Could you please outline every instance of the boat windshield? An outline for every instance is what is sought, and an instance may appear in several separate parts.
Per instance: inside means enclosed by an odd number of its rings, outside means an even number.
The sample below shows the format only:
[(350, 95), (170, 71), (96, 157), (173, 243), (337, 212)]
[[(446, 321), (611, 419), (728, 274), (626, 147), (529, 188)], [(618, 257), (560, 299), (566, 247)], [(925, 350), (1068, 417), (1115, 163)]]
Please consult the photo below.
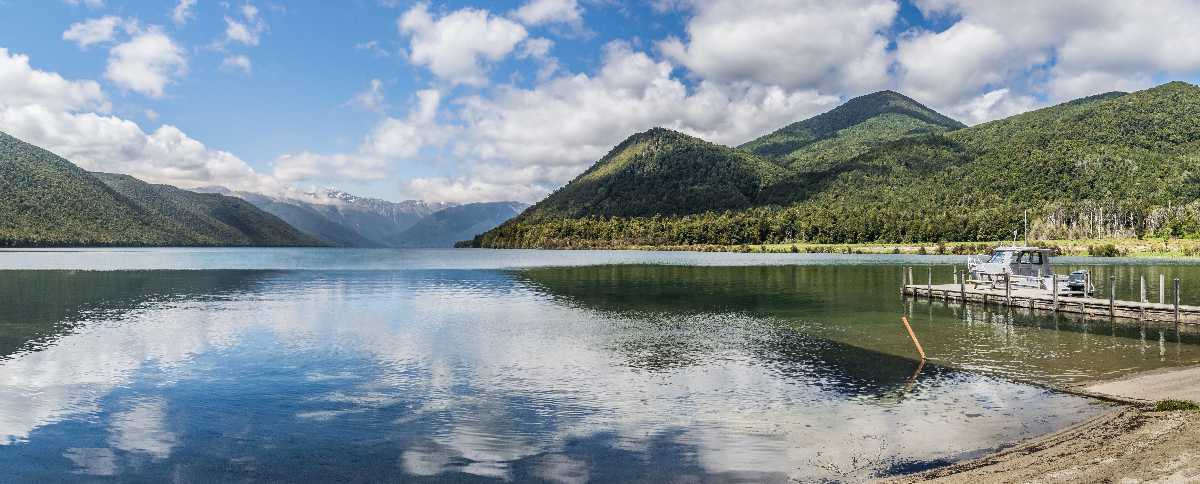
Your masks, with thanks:
[(1000, 263), (1005, 264), (1009, 263), (1012, 259), (1014, 252), (1012, 251), (997, 251), (992, 254), (990, 261), (988, 262), (993, 263)]

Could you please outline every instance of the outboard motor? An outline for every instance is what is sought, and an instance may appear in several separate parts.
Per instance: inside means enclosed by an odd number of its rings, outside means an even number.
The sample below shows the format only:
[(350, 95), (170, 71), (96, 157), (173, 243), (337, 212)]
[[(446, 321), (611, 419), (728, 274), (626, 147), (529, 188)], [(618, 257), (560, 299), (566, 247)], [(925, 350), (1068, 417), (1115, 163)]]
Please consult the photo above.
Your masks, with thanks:
[(1067, 281), (1067, 288), (1071, 291), (1078, 291), (1082, 292), (1086, 295), (1088, 291), (1086, 286), (1088, 281), (1088, 270), (1079, 270), (1071, 272)]

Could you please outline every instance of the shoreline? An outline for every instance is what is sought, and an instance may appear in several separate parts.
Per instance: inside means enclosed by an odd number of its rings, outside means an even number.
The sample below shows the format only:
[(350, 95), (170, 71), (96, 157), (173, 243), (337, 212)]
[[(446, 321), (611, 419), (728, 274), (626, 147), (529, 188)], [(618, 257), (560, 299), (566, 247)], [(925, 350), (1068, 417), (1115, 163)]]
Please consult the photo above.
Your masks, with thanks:
[(1116, 379), (1087, 382), (1057, 389), (1064, 392), (1119, 403), (1116, 408), (1073, 426), (1021, 442), (1014, 446), (976, 458), (913, 474), (881, 478), (880, 482), (910, 483), (927, 481), (947, 483), (1057, 481), (1079, 482), (1164, 480), (1170, 482), (1200, 480), (1200, 410), (1156, 410), (1155, 401), (1193, 399), (1200, 395), (1200, 365), (1140, 372)]
[[(694, 244), (672, 245), (601, 243), (595, 241), (581, 240), (578, 244), (546, 247), (484, 247), (489, 249), (597, 250), (664, 251), (683, 252), (785, 253), (873, 255), (889, 254), (910, 255), (968, 255), (989, 253), (996, 246), (1022, 245), (1023, 241), (943, 242), (867, 243), (812, 243), (796, 242), (765, 244)], [(1154, 239), (1108, 238), (1104, 239), (1046, 239), (1030, 240), (1031, 245), (1055, 249), (1058, 256), (1119, 257), (1200, 260), (1200, 239)]]

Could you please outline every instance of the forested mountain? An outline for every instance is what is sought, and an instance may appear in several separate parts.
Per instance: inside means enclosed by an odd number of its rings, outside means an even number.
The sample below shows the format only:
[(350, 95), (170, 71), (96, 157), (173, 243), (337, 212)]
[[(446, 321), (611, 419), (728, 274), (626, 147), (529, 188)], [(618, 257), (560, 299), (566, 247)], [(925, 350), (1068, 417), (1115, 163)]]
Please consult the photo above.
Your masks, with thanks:
[(434, 213), (418, 222), (403, 233), (392, 245), (399, 247), (453, 247), (458, 241), (470, 240), (475, 236), (494, 228), (525, 210), (530, 205), (517, 202), (485, 202), (466, 204), (448, 208)]
[[(1034, 238), (1125, 236), (1200, 236), (1200, 88), (1179, 81), (1131, 94), (1113, 93), (1090, 97), (971, 127), (948, 131), (951, 123), (937, 122), (948, 130), (904, 134), (872, 145), (862, 152), (846, 151), (837, 156), (803, 151), (807, 145), (769, 152), (791, 168), (786, 176), (771, 176), (757, 203), (748, 209), (709, 207), (702, 213), (679, 211), (629, 215), (580, 210), (574, 216), (527, 217), (545, 203), (475, 240), (476, 245), (499, 247), (595, 247), (635, 245), (750, 244), (793, 241), (826, 242), (1004, 240), (1020, 227), (1023, 210), (1030, 209)], [(659, 180), (662, 190), (647, 190), (641, 196), (647, 199), (671, 199), (678, 184)], [(588, 200), (595, 206), (628, 203), (613, 197), (633, 198), (626, 191)], [(756, 141), (744, 145), (749, 151), (770, 145)], [(572, 206), (573, 200), (555, 200), (555, 206)], [(555, 194), (574, 192), (570, 184)], [(817, 117), (798, 124), (815, 125)]]
[(422, 219), (438, 211), (456, 205), (451, 203), (427, 202), (419, 200), (408, 200), (396, 202), (357, 196), (331, 189), (323, 189), (288, 201), (301, 203), (311, 209), (318, 211), (329, 220), (349, 228), (369, 241), (374, 246), (390, 246), (404, 232)]
[(709, 211), (745, 209), (761, 203), (765, 188), (781, 181), (789, 173), (778, 165), (743, 151), (736, 150), (663, 128), (657, 128), (629, 137), (577, 178), (522, 214), (521, 219), (532, 220), (589, 216), (624, 216), (679, 215)]
[(0, 246), (85, 246), (108, 245), (146, 246), (285, 245), (320, 245), (317, 241), (295, 230), (280, 220), (239, 199), (214, 195), (203, 195), (160, 185), (151, 185), (126, 176), (90, 173), (50, 152), (0, 132)]
[(854, 98), (826, 113), (792, 124), (744, 144), (738, 148), (772, 159), (797, 170), (814, 170), (851, 158), (883, 143), (909, 136), (948, 131), (966, 127), (962, 123), (940, 114), (901, 94), (891, 91), (882, 91)]

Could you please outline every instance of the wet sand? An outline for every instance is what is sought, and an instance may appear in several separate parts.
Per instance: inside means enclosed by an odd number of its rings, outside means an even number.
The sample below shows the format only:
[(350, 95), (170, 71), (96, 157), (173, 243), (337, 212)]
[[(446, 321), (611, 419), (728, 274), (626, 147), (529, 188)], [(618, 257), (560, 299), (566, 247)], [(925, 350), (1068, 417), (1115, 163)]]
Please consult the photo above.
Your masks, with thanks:
[(1168, 399), (1200, 400), (1200, 366), (1139, 374), (1118, 380), (1083, 385), (1072, 390), (1128, 403), (1108, 413), (1075, 426), (984, 457), (917, 474), (883, 480), (887, 482), (920, 482), (924, 481), (958, 483), (996, 482), (1001, 483), (1074, 482), (1200, 482), (1200, 411), (1152, 411), (1152, 402)]

